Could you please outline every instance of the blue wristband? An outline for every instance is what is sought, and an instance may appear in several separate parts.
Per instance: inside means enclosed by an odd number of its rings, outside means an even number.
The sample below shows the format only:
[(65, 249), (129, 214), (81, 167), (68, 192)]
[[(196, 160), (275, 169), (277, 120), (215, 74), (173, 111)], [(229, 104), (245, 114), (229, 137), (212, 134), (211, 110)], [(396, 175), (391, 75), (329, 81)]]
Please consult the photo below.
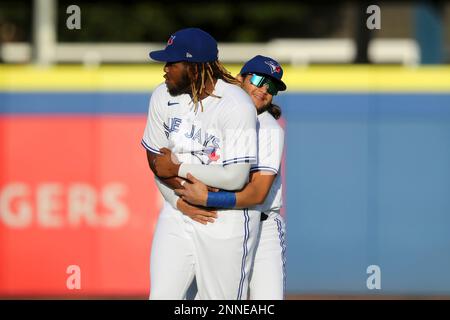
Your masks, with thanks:
[(218, 192), (208, 192), (207, 205), (207, 207), (224, 208), (234, 208), (236, 204), (236, 196), (234, 192), (220, 191)]

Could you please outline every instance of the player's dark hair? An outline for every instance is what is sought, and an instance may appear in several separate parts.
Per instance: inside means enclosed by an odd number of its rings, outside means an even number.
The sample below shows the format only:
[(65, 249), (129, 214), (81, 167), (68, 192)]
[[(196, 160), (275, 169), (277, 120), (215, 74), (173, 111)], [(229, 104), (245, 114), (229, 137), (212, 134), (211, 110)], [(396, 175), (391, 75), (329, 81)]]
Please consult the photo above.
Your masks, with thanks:
[(220, 62), (216, 60), (217, 61), (202, 63), (188, 63), (191, 81), (191, 88), (192, 100), (195, 106), (196, 111), (199, 103), (203, 112), (203, 106), (200, 98), (205, 92), (211, 96), (218, 97), (211, 92), (206, 92), (206, 84), (209, 80), (214, 88), (214, 79), (220, 79), (228, 83), (240, 85), (239, 81), (233, 77), (230, 73)]
[(280, 107), (278, 105), (271, 103), (268, 107), (267, 111), (276, 119), (278, 120), (281, 116), (282, 112)]

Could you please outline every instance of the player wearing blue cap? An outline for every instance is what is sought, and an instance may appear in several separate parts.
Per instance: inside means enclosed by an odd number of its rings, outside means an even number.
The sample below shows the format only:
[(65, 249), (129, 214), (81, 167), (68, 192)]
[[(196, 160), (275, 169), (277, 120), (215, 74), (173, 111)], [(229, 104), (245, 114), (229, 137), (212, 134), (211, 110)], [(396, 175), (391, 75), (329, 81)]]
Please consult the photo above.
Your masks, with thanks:
[[(244, 90), (249, 94), (256, 108), (258, 115), (257, 129), (258, 137), (258, 160), (251, 168), (250, 182), (239, 192), (217, 192), (224, 197), (230, 197), (234, 199), (232, 207), (236, 208), (251, 207), (261, 212), (261, 229), (250, 282), (250, 298), (254, 300), (269, 299), (267, 300), (284, 299), (285, 275), (285, 224), (280, 212), (282, 204), (282, 190), (280, 169), (284, 140), (284, 132), (276, 120), (282, 115), (279, 107), (272, 103), (273, 96), (287, 88), (282, 79), (283, 71), (278, 62), (268, 57), (258, 55), (247, 62), (242, 68), (238, 77)], [(184, 184), (184, 189), (174, 190), (183, 200), (179, 205), (180, 210), (187, 215), (201, 222), (202, 212), (207, 217), (208, 211), (201, 212), (197, 209), (193, 210), (184, 204), (184, 200), (194, 205), (207, 206), (209, 192), (207, 186), (192, 176), (188, 175), (189, 183)]]
[[(151, 97), (147, 123), (141, 144), (147, 149), (147, 158), (159, 189), (170, 202), (165, 202), (157, 223), (152, 244), (150, 266), (151, 284), (150, 299), (183, 299), (190, 284), (196, 278), (199, 299), (246, 299), (250, 272), (259, 231), (260, 211), (247, 209), (219, 210), (206, 216), (206, 222), (218, 217), (214, 223), (205, 225), (192, 220), (178, 210), (178, 203), (182, 201), (174, 194), (173, 188), (183, 188), (178, 177), (185, 178), (189, 172), (207, 185), (225, 190), (240, 190), (248, 180), (251, 164), (256, 162), (256, 113), (251, 98), (237, 85), (238, 81), (229, 74), (218, 61), (217, 43), (208, 33), (196, 28), (187, 28), (172, 34), (164, 50), (151, 52), (150, 57), (155, 60), (165, 62), (164, 71), (165, 82), (155, 89)], [(230, 200), (214, 194), (207, 199), (210, 206), (219, 207)], [(180, 162), (172, 163), (172, 153)]]

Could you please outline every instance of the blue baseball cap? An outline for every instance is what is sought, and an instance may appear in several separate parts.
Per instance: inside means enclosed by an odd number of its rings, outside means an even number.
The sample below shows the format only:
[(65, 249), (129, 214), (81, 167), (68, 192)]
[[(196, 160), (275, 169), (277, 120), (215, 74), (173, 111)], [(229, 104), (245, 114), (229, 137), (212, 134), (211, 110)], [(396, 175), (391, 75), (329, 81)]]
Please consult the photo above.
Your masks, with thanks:
[(194, 62), (211, 62), (218, 59), (218, 48), (216, 40), (208, 33), (198, 28), (187, 28), (178, 31), (171, 35), (164, 50), (153, 51), (149, 53), (150, 58), (157, 61), (168, 62), (177, 62), (181, 61)]
[(275, 80), (279, 87), (279, 91), (283, 91), (286, 90), (286, 84), (281, 80), (283, 75), (283, 70), (280, 64), (275, 60), (269, 57), (261, 56), (262, 55), (257, 55), (245, 63), (240, 72), (241, 76), (242, 75), (250, 73), (255, 73), (269, 76)]

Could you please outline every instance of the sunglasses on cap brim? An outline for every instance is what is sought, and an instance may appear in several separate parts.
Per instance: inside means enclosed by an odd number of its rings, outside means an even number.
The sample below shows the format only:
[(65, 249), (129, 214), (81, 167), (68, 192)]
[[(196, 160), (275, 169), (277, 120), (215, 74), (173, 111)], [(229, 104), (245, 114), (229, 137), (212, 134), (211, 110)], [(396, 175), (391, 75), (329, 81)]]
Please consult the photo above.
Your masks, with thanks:
[(267, 76), (261, 75), (254, 73), (250, 73), (251, 77), (250, 79), (250, 83), (259, 88), (263, 86), (266, 86), (267, 90), (268, 93), (274, 96), (278, 93), (279, 89), (277, 84), (274, 80)]

